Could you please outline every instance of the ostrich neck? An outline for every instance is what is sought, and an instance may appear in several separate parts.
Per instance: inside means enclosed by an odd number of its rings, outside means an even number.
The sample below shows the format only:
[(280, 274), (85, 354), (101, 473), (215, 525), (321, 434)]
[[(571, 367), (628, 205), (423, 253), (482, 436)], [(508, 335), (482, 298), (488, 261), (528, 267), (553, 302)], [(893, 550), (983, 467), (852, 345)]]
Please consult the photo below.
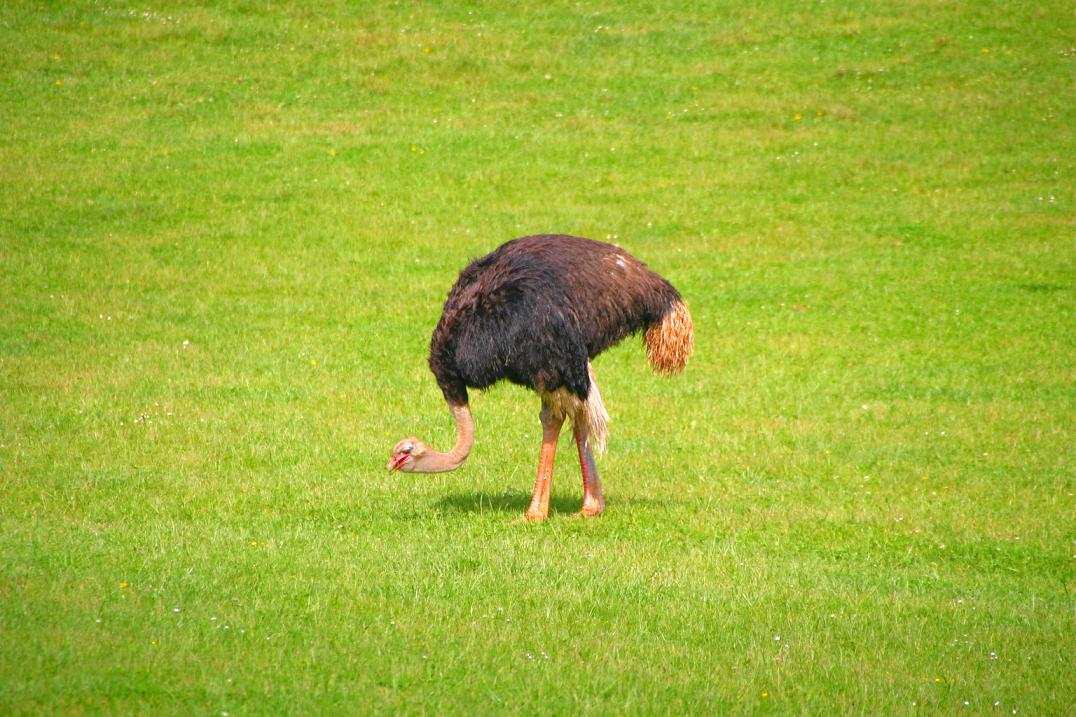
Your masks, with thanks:
[(468, 404), (455, 405), (450, 404), (450, 409), (456, 422), (457, 438), (454, 448), (448, 452), (430, 451), (424, 458), (422, 472), (442, 472), (454, 470), (464, 463), (468, 456), (473, 444), (474, 436), (474, 423)]

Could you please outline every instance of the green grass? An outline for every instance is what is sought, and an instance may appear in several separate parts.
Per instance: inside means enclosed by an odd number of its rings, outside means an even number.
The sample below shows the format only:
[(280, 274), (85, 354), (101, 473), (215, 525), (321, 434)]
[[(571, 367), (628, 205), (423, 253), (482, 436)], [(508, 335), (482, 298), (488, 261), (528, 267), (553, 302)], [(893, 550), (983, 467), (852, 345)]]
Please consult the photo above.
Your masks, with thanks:
[[(3, 4), (0, 16), (0, 512), (0, 712), (7, 714), (1071, 714), (1074, 707), (1076, 241), (1074, 237), (1076, 18), (1069, 3), (816, 2), (671, 4), (463, 3), (125, 5), (107, 2)], [(407, 433), (450, 445), (453, 428), (426, 363), (427, 344), (446, 292), (463, 264), (513, 236), (552, 231), (616, 240), (677, 284), (696, 317), (697, 352), (683, 377), (665, 382), (650, 374), (636, 339), (595, 362), (612, 420), (610, 450), (601, 463), (609, 510), (598, 520), (573, 519), (582, 491), (570, 441), (562, 442), (549, 522), (514, 525), (527, 504), (540, 437), (537, 397), (510, 386), (474, 395), (477, 447), (463, 470), (435, 476), (386, 475), (387, 449)]]

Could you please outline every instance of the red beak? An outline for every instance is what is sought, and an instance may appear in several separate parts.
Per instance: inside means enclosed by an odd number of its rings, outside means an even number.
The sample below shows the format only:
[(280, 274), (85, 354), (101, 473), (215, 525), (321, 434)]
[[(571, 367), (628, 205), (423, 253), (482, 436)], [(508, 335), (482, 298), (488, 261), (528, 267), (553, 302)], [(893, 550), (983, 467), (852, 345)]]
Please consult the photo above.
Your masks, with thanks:
[(387, 466), (390, 472), (396, 472), (405, 462), (411, 458), (410, 454), (401, 452), (401, 453), (394, 455)]

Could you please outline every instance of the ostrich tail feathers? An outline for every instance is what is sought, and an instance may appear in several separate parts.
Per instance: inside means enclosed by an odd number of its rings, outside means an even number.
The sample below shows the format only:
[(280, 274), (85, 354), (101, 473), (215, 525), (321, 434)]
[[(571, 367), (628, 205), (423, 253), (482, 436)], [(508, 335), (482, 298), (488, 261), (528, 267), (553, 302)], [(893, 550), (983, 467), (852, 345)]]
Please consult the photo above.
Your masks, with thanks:
[(644, 340), (649, 361), (655, 372), (665, 376), (680, 373), (686, 366), (693, 349), (693, 322), (687, 306), (682, 300), (678, 300), (664, 316), (660, 322), (652, 325), (646, 330)]

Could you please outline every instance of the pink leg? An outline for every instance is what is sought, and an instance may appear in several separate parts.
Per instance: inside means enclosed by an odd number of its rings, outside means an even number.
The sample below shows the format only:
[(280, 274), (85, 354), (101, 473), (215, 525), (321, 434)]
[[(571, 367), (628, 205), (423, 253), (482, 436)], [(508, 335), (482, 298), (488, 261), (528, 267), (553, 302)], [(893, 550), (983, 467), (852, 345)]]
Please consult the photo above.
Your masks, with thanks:
[(525, 515), (526, 520), (532, 522), (539, 522), (545, 520), (548, 514), (550, 499), (552, 474), (557, 443), (563, 422), (563, 417), (555, 418), (547, 406), (543, 406), (540, 416), (543, 428), (543, 438), (533, 495), (530, 505)]
[(588, 517), (596, 517), (604, 511), (604, 498), (602, 492), (600, 480), (593, 454), (589, 446), (588, 437), (580, 431), (579, 422), (575, 422), (574, 435), (576, 441), (584, 484), (584, 495), (581, 514)]

